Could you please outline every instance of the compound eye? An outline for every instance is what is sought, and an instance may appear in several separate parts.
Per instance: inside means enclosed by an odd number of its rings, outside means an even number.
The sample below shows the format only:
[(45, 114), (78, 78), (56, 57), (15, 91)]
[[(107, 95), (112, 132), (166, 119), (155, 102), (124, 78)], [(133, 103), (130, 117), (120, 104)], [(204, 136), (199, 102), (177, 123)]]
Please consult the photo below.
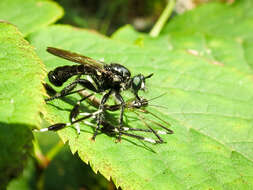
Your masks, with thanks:
[(133, 76), (132, 83), (132, 87), (134, 91), (137, 91), (141, 89), (142, 90), (144, 90), (145, 86), (145, 80), (143, 76), (142, 75), (138, 75), (134, 77)]

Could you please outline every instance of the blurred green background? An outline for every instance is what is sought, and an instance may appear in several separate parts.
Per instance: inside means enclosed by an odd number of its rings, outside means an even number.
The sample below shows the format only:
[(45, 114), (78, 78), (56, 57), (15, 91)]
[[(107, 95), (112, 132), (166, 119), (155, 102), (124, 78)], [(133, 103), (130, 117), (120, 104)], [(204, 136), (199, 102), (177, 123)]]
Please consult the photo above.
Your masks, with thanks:
[[(58, 22), (61, 23), (68, 24), (72, 25), (96, 30), (103, 34), (109, 35), (111, 34), (120, 27), (130, 23), (136, 30), (145, 32), (149, 32), (152, 27), (158, 18), (165, 7), (168, 1), (166, 0), (70, 0), (55, 0), (65, 9), (65, 16)], [(174, 9), (174, 14), (180, 14), (195, 7), (204, 3), (212, 2), (217, 1), (231, 3), (235, 0), (177, 0)]]
[(65, 0), (56, 0), (65, 10), (65, 16), (58, 22), (61, 23), (70, 24), (75, 26), (98, 30), (101, 33), (109, 35), (113, 33), (117, 29), (122, 26), (126, 24), (131, 24), (137, 29), (141, 31), (149, 31), (155, 21), (159, 16), (165, 6), (167, 2), (166, 0), (157, 0), (153, 1), (147, 0), (71, 0), (73, 1)]

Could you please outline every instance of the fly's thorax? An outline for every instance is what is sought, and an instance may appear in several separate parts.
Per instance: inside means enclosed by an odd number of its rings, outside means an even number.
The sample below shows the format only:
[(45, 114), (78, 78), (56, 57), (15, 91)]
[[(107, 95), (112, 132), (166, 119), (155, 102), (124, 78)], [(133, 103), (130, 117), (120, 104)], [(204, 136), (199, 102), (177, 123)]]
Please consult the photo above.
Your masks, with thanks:
[(117, 63), (112, 63), (110, 64), (104, 67), (107, 71), (111, 71), (114, 76), (112, 77), (115, 82), (125, 82), (129, 80), (131, 76), (131, 74), (129, 70), (125, 67), (124, 66)]

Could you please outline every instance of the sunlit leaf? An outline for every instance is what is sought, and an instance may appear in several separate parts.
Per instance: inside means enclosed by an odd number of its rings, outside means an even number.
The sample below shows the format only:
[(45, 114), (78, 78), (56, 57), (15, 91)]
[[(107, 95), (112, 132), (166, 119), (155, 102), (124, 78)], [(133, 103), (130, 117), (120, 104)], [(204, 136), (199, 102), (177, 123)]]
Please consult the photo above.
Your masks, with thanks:
[(22, 33), (26, 35), (37, 30), (50, 24), (55, 22), (57, 20), (62, 17), (63, 13), (62, 9), (59, 5), (52, 1), (42, 0), (1, 0), (0, 3), (0, 20), (4, 20), (16, 25)]
[[(148, 98), (154, 97), (166, 92), (164, 96), (156, 100), (154, 104), (165, 106), (166, 109), (159, 108), (152, 109), (158, 115), (171, 123), (171, 127), (175, 134), (162, 136), (167, 143), (158, 145), (149, 144), (125, 136), (121, 143), (115, 143), (115, 138), (104, 134), (98, 135), (95, 142), (90, 140), (93, 131), (89, 126), (81, 125), (81, 133), (78, 137), (75, 130), (72, 126), (58, 132), (64, 142), (68, 141), (72, 152), (78, 152), (79, 156), (95, 170), (100, 172), (108, 179), (112, 178), (115, 183), (125, 189), (228, 189), (252, 189), (253, 163), (253, 147), (251, 143), (253, 139), (252, 124), (253, 113), (252, 109), (253, 83), (253, 76), (234, 67), (227, 67), (222, 64), (216, 64), (186, 51), (178, 49), (169, 51), (166, 49), (149, 47), (147, 46), (141, 47), (113, 41), (96, 33), (65, 26), (53, 26), (30, 36), (29, 40), (37, 49), (37, 53), (43, 60), (48, 71), (61, 65), (74, 64), (49, 54), (45, 51), (47, 46), (57, 47), (79, 53), (97, 59), (103, 58), (107, 63), (118, 62), (130, 69), (133, 74), (141, 73), (145, 74), (154, 73), (153, 77), (147, 81), (148, 93), (141, 95)], [(69, 101), (53, 100), (47, 107), (48, 113), (46, 117), (50, 118), (55, 122), (67, 122), (69, 113), (78, 96), (66, 99)], [(128, 124), (133, 127), (145, 127), (141, 122), (129, 120)], [(115, 118), (119, 116), (114, 113)]]
[(14, 26), (0, 21), (0, 92), (0, 147), (1, 145), (0, 154), (0, 189), (4, 189), (8, 181), (20, 174), (27, 160), (28, 155), (30, 155), (32, 150), (32, 135), (30, 127), (38, 126), (40, 119), (39, 112), (43, 110), (42, 88), (41, 81), (43, 77), (42, 66), (32, 47), (24, 40), (22, 35)]

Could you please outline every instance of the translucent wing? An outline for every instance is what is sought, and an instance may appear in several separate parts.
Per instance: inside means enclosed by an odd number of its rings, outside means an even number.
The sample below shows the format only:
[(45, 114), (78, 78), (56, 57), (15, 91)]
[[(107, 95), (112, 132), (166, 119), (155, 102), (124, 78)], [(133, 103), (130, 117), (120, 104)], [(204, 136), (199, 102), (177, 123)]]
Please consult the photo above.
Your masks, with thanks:
[(86, 56), (85, 56), (75, 53), (60, 49), (52, 47), (48, 47), (47, 50), (50, 53), (54, 55), (70, 61), (85, 65), (87, 65), (87, 64), (92, 67), (95, 67), (97, 69), (102, 70), (104, 65), (104, 63), (100, 61), (95, 60)]

